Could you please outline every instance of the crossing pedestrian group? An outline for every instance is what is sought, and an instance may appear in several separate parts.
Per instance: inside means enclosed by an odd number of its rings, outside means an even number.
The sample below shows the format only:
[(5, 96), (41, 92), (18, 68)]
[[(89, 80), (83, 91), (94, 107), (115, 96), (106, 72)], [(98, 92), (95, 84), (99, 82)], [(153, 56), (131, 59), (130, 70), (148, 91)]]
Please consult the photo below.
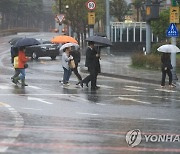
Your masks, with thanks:
[[(89, 40), (88, 45), (86, 51), (86, 56), (85, 65), (88, 69), (89, 75), (83, 79), (79, 72), (78, 71), (78, 66), (80, 62), (81, 56), (80, 51), (80, 47), (75, 45), (74, 47), (72, 43), (67, 44), (69, 43), (63, 44), (66, 46), (63, 49), (62, 57), (61, 62), (63, 70), (63, 78), (61, 82), (65, 88), (71, 84), (69, 82), (72, 72), (77, 76), (78, 81), (75, 85), (80, 85), (83, 89), (85, 83), (86, 87), (89, 87), (89, 83), (91, 83), (91, 90), (96, 90), (101, 88), (97, 86), (97, 77), (99, 72), (100, 74), (100, 61), (99, 63), (100, 55), (100, 48), (95, 49), (95, 42)], [(22, 46), (16, 47), (12, 46), (11, 49), (11, 62), (13, 65), (15, 74), (11, 77), (11, 80), (14, 84), (19, 85), (20, 83), (21, 87), (28, 86), (25, 81), (26, 73), (26, 69), (28, 66), (27, 61), (31, 60), (29, 59), (31, 58), (26, 57), (25, 52), (26, 46)]]

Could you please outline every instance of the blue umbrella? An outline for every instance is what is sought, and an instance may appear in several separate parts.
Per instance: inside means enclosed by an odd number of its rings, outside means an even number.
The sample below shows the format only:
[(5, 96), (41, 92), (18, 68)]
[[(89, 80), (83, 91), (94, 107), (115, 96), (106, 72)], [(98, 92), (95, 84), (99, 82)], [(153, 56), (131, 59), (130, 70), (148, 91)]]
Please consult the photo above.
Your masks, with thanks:
[(18, 40), (14, 46), (15, 47), (28, 46), (36, 45), (40, 44), (40, 42), (33, 38), (23, 38), (19, 40)]

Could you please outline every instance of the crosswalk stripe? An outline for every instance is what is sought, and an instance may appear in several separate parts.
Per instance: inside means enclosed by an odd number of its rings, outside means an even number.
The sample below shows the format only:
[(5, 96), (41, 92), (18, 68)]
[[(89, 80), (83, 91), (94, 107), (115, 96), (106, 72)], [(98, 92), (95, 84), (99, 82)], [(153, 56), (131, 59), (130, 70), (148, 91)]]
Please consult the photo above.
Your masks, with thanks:
[(122, 88), (128, 91), (137, 92), (147, 92), (145, 90), (137, 89), (126, 88)]
[(170, 90), (166, 89), (156, 89), (154, 90), (159, 91), (171, 93), (176, 93), (177, 91)]

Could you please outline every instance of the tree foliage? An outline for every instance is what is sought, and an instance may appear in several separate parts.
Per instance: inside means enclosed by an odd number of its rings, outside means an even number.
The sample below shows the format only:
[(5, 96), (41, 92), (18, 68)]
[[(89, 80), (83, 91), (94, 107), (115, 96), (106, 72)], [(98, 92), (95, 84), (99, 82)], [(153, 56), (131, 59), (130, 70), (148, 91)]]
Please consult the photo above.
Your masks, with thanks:
[(110, 4), (111, 8), (111, 15), (117, 18), (119, 22), (120, 22), (124, 21), (126, 13), (127, 13), (128, 7), (127, 2), (124, 0), (112, 0)]
[(166, 39), (166, 31), (169, 25), (169, 10), (164, 10), (166, 11), (161, 12), (158, 20), (151, 21), (151, 23), (152, 29), (154, 34), (160, 38), (158, 39), (162, 41)]
[(145, 10), (144, 11), (144, 6), (145, 0), (133, 0), (132, 4), (136, 10), (136, 14), (137, 12), (136, 16), (137, 18), (137, 22), (141, 21), (140, 20), (140, 14), (142, 18), (143, 16), (144, 18), (144, 14), (143, 14)]

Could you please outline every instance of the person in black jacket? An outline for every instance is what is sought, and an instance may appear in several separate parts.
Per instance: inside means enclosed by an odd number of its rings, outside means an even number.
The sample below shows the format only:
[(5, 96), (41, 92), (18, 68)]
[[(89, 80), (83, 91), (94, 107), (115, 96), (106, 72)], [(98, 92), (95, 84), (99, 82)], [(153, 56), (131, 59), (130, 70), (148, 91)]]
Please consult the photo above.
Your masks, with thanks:
[(91, 82), (91, 90), (95, 90), (99, 88), (97, 86), (96, 84), (97, 80), (97, 76), (99, 72), (99, 69), (97, 61), (98, 56), (97, 52), (94, 47), (94, 42), (88, 42), (88, 46), (86, 52), (86, 57), (85, 66), (88, 67), (88, 70), (90, 74), (84, 79), (83, 78), (82, 83), (85, 83), (87, 86), (88, 88), (88, 84), (90, 80)]
[(79, 49), (77, 50), (75, 49), (71, 51), (70, 54), (70, 56), (71, 54), (73, 58), (75, 63), (75, 68), (72, 69), (72, 70), (78, 79), (79, 82), (75, 85), (79, 85), (80, 84), (83, 88), (82, 79), (82, 78), (78, 71), (78, 63), (80, 62), (81, 56)]
[(163, 88), (165, 85), (166, 73), (169, 77), (169, 85), (170, 87), (174, 87), (174, 85), (172, 83), (172, 75), (171, 71), (172, 67), (171, 62), (170, 53), (163, 53), (161, 57), (162, 67), (161, 65), (162, 74), (161, 87)]

